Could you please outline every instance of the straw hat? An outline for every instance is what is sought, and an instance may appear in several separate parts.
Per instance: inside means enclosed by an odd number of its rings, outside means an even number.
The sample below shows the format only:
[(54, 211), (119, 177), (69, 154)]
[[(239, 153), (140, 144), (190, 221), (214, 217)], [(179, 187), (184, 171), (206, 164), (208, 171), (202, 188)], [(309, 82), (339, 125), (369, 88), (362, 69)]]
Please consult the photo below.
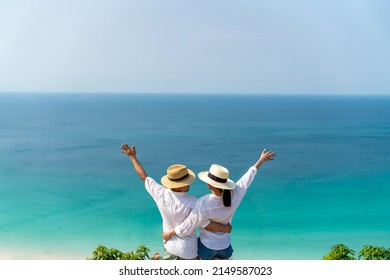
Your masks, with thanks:
[(228, 169), (220, 165), (214, 164), (212, 164), (209, 170), (210, 171), (204, 171), (199, 173), (198, 175), (199, 179), (206, 183), (211, 185), (216, 188), (223, 189), (233, 190), (236, 186), (235, 182), (229, 179), (229, 173)]
[(185, 166), (181, 164), (174, 164), (176, 165), (171, 165), (167, 170), (167, 175), (166, 175), (161, 178), (161, 182), (165, 187), (173, 189), (174, 188), (178, 188), (190, 185), (195, 179), (195, 175), (194, 172), (189, 169)]

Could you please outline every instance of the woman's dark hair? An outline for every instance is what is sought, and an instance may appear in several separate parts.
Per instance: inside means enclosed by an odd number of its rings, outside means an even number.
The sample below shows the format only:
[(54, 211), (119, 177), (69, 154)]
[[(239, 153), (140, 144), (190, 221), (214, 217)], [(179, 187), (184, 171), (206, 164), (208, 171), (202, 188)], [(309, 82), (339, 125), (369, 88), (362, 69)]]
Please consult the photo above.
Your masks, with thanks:
[(224, 189), (223, 192), (223, 205), (226, 207), (230, 207), (231, 205), (231, 191), (226, 189)]

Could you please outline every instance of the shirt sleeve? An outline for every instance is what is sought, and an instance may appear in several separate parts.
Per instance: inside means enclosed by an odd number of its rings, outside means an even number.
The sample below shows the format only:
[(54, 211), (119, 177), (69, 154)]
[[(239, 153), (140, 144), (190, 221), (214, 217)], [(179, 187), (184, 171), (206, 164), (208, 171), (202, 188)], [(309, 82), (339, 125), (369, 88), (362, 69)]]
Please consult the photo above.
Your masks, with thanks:
[(211, 220), (207, 219), (202, 221), (201, 222), (199, 225), (200, 227), (205, 228), (211, 223)]
[(248, 171), (236, 182), (236, 186), (235, 193), (242, 197), (245, 195), (246, 191), (249, 187), (257, 174), (258, 170), (255, 166), (253, 166), (248, 169)]
[(162, 185), (158, 184), (155, 180), (149, 177), (147, 177), (145, 181), (145, 188), (155, 201), (160, 197), (163, 196), (164, 191), (165, 189)]

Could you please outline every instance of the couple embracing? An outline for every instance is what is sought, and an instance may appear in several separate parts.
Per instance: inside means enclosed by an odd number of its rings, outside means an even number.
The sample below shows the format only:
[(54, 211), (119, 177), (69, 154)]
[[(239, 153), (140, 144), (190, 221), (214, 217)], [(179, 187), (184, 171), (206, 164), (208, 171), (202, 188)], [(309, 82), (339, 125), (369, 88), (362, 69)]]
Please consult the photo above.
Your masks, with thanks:
[[(161, 178), (161, 184), (149, 177), (137, 158), (136, 148), (123, 143), (122, 150), (130, 159), (136, 172), (145, 183), (145, 187), (156, 203), (163, 220), (164, 260), (182, 260), (201, 259), (205, 260), (220, 259), (228, 259), (232, 257), (233, 251), (230, 235), (232, 219), (248, 188), (254, 179), (261, 165), (268, 160), (273, 160), (276, 154), (272, 151), (263, 150), (259, 158), (237, 182), (231, 181), (228, 169), (220, 165), (212, 164), (209, 170), (198, 173), (199, 179), (206, 183), (211, 193), (198, 198), (188, 194), (191, 185), (196, 178), (194, 172), (181, 164), (175, 164), (168, 167), (166, 175)], [(196, 234), (196, 227), (199, 227), (199, 238)]]

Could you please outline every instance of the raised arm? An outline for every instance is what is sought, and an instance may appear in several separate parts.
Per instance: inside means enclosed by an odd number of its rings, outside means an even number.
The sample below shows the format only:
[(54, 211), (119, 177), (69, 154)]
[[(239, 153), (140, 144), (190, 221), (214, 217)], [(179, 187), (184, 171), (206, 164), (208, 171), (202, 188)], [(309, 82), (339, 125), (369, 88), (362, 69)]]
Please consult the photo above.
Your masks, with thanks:
[(144, 181), (145, 181), (147, 177), (147, 173), (146, 172), (136, 157), (136, 149), (134, 145), (133, 145), (131, 149), (127, 144), (124, 144), (120, 147), (122, 148), (122, 152), (127, 155), (130, 159), (133, 165), (135, 170), (143, 182)]
[(254, 166), (258, 169), (259, 169), (261, 165), (265, 162), (269, 160), (273, 160), (276, 155), (276, 153), (272, 151), (270, 151), (266, 152), (266, 149), (264, 149), (259, 159), (255, 164)]

